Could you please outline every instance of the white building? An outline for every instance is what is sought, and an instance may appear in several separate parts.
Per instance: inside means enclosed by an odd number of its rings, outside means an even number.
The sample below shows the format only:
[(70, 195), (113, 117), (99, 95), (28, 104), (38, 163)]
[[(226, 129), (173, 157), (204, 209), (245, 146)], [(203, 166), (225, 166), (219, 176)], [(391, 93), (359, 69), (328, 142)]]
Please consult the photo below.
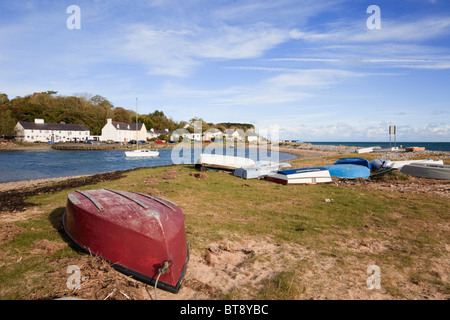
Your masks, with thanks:
[(154, 130), (153, 128), (148, 131), (147, 132), (147, 138), (150, 139), (154, 139), (159, 137), (159, 136), (163, 134), (164, 135), (170, 136), (171, 135), (171, 131), (170, 133), (169, 129), (161, 130)]
[(22, 142), (74, 142), (85, 141), (89, 139), (90, 133), (89, 129), (86, 126), (78, 124), (63, 124), (45, 123), (43, 119), (35, 119), (35, 122), (18, 122), (15, 127), (15, 132), (16, 140)]
[(107, 119), (107, 123), (102, 129), (101, 141), (106, 141), (111, 140), (117, 142), (128, 142), (131, 140), (142, 140), (146, 141), (147, 137), (147, 131), (144, 123), (138, 123), (137, 127), (135, 123), (130, 123), (116, 122), (111, 119)]
[(228, 129), (224, 131), (224, 136), (225, 140), (234, 140), (241, 141), (245, 140), (245, 134), (243, 130), (241, 129), (235, 129), (237, 130), (232, 129)]
[(216, 140), (214, 141), (222, 140), (223, 138), (223, 134), (219, 129), (213, 128), (215, 129), (209, 129), (204, 132), (203, 136), (203, 140), (210, 140), (208, 141)]

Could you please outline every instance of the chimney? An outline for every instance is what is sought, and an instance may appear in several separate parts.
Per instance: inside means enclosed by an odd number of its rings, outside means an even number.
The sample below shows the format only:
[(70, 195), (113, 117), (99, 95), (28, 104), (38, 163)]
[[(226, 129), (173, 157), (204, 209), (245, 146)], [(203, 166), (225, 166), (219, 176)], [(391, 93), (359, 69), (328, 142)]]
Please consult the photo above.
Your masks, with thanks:
[(112, 119), (107, 119), (107, 124), (112, 124)]
[(44, 119), (35, 119), (34, 123), (35, 121), (35, 124), (44, 124)]

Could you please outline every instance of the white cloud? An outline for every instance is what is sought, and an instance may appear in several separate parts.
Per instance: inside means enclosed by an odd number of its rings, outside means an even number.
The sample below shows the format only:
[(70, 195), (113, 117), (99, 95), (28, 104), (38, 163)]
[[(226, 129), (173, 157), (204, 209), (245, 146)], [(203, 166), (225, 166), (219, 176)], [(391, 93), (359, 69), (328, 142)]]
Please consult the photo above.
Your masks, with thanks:
[(124, 44), (117, 49), (129, 58), (138, 60), (148, 66), (150, 73), (155, 74), (177, 76), (187, 76), (193, 68), (205, 59), (244, 59), (261, 57), (265, 52), (290, 39), (288, 31), (274, 28), (264, 24), (260, 24), (249, 27), (241, 27), (223, 26), (218, 29), (205, 29), (195, 26), (188, 29), (172, 30), (161, 30), (149, 25), (139, 24), (129, 28), (123, 36)]

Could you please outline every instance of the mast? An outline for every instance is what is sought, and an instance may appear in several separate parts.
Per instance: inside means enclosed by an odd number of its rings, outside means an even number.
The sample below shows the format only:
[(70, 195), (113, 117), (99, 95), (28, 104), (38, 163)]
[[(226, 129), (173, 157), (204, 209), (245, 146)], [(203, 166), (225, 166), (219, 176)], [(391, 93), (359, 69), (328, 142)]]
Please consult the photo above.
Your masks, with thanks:
[(136, 98), (136, 150), (140, 149), (138, 147), (138, 98)]

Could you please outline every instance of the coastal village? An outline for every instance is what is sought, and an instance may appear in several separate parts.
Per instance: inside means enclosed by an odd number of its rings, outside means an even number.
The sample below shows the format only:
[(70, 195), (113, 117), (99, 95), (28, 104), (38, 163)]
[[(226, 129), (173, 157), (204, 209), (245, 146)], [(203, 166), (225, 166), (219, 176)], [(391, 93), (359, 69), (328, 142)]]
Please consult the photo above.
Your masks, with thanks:
[[(229, 300), (254, 299), (258, 300), (335, 299), (446, 299), (450, 296), (449, 281), (448, 219), (450, 186), (446, 171), (450, 163), (450, 153), (417, 147), (360, 147), (337, 145), (315, 145), (297, 141), (268, 141), (275, 150), (294, 156), (284, 163), (260, 162), (232, 156), (233, 166), (203, 153), (196, 164), (147, 167), (155, 158), (124, 162), (139, 164), (139, 168), (84, 175), (0, 183), (0, 299), (161, 300)], [(214, 141), (231, 149), (237, 141), (247, 148), (259, 149), (259, 142), (268, 142), (251, 128), (210, 128), (201, 131), (192, 123), (184, 123), (177, 128), (156, 129), (142, 121), (115, 121), (110, 116), (98, 122), (97, 136), (83, 123), (46, 122), (42, 116), (31, 121), (17, 121), (13, 136), (0, 142), (1, 152), (52, 150), (53, 157), (63, 150), (107, 150), (122, 154), (140, 144), (148, 144), (167, 153), (181, 141), (200, 141), (202, 146)], [(165, 234), (172, 259), (156, 264), (157, 278), (154, 274), (143, 275), (149, 268), (139, 269), (143, 254), (165, 254), (160, 245), (161, 234)], [(88, 245), (79, 242), (101, 240), (105, 257), (83, 251)], [(117, 215), (119, 224), (126, 221), (125, 228), (110, 232), (105, 213)], [(83, 225), (80, 213), (103, 217), (94, 225)], [(127, 226), (159, 225), (164, 232), (159, 235), (157, 227), (134, 232)], [(92, 230), (111, 235), (105, 243), (102, 237), (83, 238)], [(78, 284), (72, 285), (70, 273), (74, 265), (81, 274)], [(130, 259), (126, 272), (108, 261)], [(131, 256), (113, 257), (118, 252), (129, 252), (129, 243), (134, 243)], [(174, 280), (164, 275), (166, 270), (173, 270)], [(378, 271), (382, 280), (373, 280)]]
[(167, 142), (159, 138), (163, 137), (169, 138), (171, 142), (187, 139), (191, 141), (206, 141), (233, 140), (251, 142), (259, 142), (259, 136), (252, 130), (246, 130), (248, 131), (228, 129), (222, 132), (217, 129), (211, 129), (204, 132), (188, 132), (187, 127), (173, 131), (166, 130), (156, 130), (153, 128), (147, 129), (144, 123), (128, 123), (113, 121), (109, 118), (103, 128), (100, 136), (91, 136), (90, 130), (83, 124), (47, 123), (42, 119), (35, 119), (35, 122), (25, 122), (21, 121), (17, 123), (14, 129), (15, 135), (14, 140), (18, 142), (36, 143), (34, 142), (47, 143), (74, 142), (84, 143), (89, 142), (128, 143), (131, 141), (141, 141), (144, 143), (148, 140)]

